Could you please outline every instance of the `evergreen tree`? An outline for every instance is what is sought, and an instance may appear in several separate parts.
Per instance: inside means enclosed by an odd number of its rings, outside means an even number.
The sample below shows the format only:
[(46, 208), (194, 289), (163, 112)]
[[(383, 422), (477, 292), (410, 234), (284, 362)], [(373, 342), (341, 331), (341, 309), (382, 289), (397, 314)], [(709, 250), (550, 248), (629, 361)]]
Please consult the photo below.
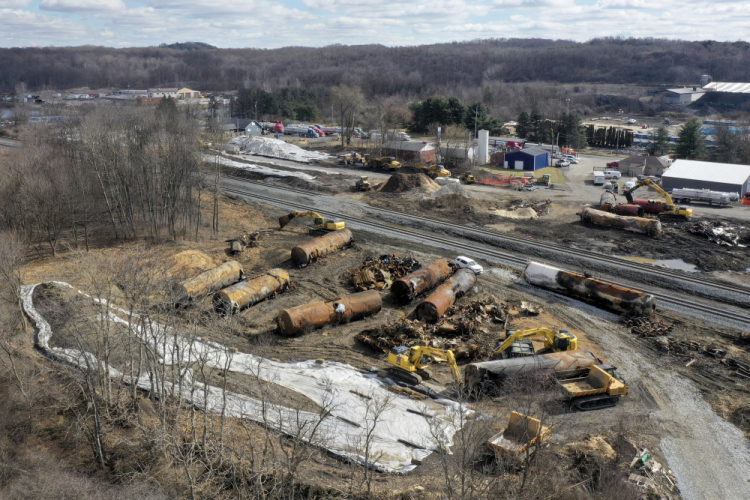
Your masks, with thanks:
[(516, 131), (516, 135), (521, 138), (527, 138), (531, 130), (531, 120), (529, 114), (525, 111), (520, 113), (517, 120)]
[(652, 155), (662, 155), (669, 150), (669, 139), (668, 130), (663, 126), (650, 133), (651, 144), (647, 148), (648, 153)]
[(705, 150), (704, 139), (701, 130), (701, 122), (696, 118), (689, 118), (683, 125), (679, 133), (676, 148), (676, 153), (679, 157), (689, 159), (697, 159), (701, 158)]

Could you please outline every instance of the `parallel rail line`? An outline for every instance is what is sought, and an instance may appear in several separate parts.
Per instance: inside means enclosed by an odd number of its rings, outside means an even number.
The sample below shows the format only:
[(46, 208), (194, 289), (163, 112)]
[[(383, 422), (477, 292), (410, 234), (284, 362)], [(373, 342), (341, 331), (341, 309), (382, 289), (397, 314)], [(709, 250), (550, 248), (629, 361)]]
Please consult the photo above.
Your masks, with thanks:
[[(394, 224), (340, 214), (324, 210), (314, 209), (325, 216), (335, 218), (343, 218), (353, 223), (380, 229), (402, 236), (407, 240), (412, 240), (416, 237), (425, 241), (452, 247), (468, 252), (480, 252), (497, 259), (511, 263), (520, 268), (526, 267), (529, 259), (494, 249), (481, 243), (479, 249), (475, 243), (468, 244), (459, 239), (437, 235), (431, 232), (402, 227)], [(692, 310), (704, 312), (736, 323), (743, 324), (750, 328), (750, 315), (706, 305), (695, 301), (656, 292), (646, 291), (656, 297), (659, 302)], [(252, 198), (273, 205), (280, 205), (299, 210), (311, 210), (309, 206), (256, 193), (228, 187), (222, 187), (225, 193)], [(318, 194), (307, 191), (295, 189), (278, 188), (284, 190), (294, 191), (308, 196)], [(631, 285), (613, 282), (626, 287), (631, 287)], [(740, 289), (740, 293), (749, 293)], [(394, 214), (406, 215), (393, 211)]]

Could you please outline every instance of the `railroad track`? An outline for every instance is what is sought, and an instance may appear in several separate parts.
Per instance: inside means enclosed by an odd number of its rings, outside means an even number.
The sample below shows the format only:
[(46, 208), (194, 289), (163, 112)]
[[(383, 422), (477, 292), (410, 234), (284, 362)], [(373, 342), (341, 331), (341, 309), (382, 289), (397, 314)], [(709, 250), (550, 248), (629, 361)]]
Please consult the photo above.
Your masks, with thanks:
[[(641, 272), (647, 272), (653, 276), (661, 276), (673, 278), (699, 285), (708, 285), (717, 289), (750, 297), (750, 288), (728, 284), (720, 281), (698, 276), (691, 275), (691, 273), (638, 263), (620, 257), (606, 256), (585, 250), (572, 248), (557, 244), (538, 240), (533, 240), (535, 247), (550, 250), (584, 258), (611, 266), (613, 259), (617, 259), (617, 266)], [(407, 214), (393, 210), (377, 207), (377, 211), (401, 218), (406, 217), (413, 220), (458, 230), (467, 231), (467, 226), (417, 215)], [(529, 245), (529, 240), (525, 238), (472, 226), (471, 232), (524, 245)], [(309, 196), (318, 196), (321, 194), (296, 188), (272, 186), (273, 188)], [(267, 187), (264, 183), (247, 179), (240, 176), (230, 176), (245, 182)], [(330, 213), (334, 216), (351, 219), (348, 215)]]
[[(417, 239), (424, 241), (454, 248), (475, 255), (479, 253), (495, 259), (507, 262), (519, 268), (524, 268), (528, 262), (527, 258), (519, 256), (492, 248), (485, 244), (467, 243), (459, 239), (435, 234), (431, 232), (399, 226), (395, 224), (340, 214), (315, 208), (314, 210), (327, 217), (336, 218), (344, 218), (350, 223), (384, 230), (410, 241)], [(678, 297), (661, 293), (644, 290), (656, 297), (658, 302), (693, 311), (700, 311), (735, 323), (742, 324), (750, 330), (750, 315), (706, 305), (691, 299)], [(274, 197), (229, 187), (224, 187), (223, 192), (251, 198), (276, 206), (282, 205), (286, 208), (294, 210), (309, 210), (314, 208), (298, 203), (279, 199)], [(285, 190), (293, 191), (308, 196), (318, 194), (307, 191), (296, 189), (278, 188)], [(616, 284), (627, 287), (632, 287), (632, 285), (611, 281)], [(739, 289), (741, 293), (750, 295), (747, 290)], [(405, 213), (393, 212), (403, 217)], [(700, 283), (705, 286), (711, 286), (704, 282)], [(653, 270), (649, 267), (649, 273)], [(255, 183), (260, 185), (264, 183)]]

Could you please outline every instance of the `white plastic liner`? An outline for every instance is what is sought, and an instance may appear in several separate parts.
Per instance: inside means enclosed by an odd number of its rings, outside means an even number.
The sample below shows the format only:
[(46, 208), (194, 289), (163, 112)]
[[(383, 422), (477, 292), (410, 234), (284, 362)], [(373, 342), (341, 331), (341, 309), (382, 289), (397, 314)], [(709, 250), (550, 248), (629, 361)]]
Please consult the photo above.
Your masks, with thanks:
[(220, 156), (216, 156), (204, 155), (203, 160), (206, 162), (213, 163), (217, 158), (220, 164), (254, 172), (275, 177), (295, 177), (306, 180), (312, 180), (316, 177), (302, 172), (281, 170), (268, 167), (234, 161)]
[[(416, 401), (389, 391), (385, 382), (372, 374), (362, 372), (346, 364), (331, 362), (318, 363), (311, 361), (279, 363), (245, 353), (232, 352), (222, 345), (198, 338), (191, 341), (160, 325), (152, 325), (147, 334), (140, 331), (138, 325), (130, 324), (112, 311), (109, 320), (126, 325), (161, 356), (161, 362), (167, 364), (205, 358), (208, 366), (245, 374), (280, 385), (304, 395), (319, 405), (330, 410), (325, 416), (269, 404), (244, 395), (227, 392), (225, 415), (257, 421), (278, 431), (292, 435), (300, 434), (304, 440), (327, 449), (334, 454), (364, 463), (361, 455), (367, 430), (372, 426), (373, 402), (391, 399), (375, 427), (371, 443), (370, 465), (382, 471), (405, 473), (416, 467), (411, 461), (420, 461), (434, 451), (448, 450), (457, 429), (456, 423), (464, 421), (473, 412), (455, 402), (447, 400)], [(49, 324), (35, 309), (32, 297), (36, 284), (21, 286), (24, 309), (37, 327), (36, 346), (51, 358), (84, 368), (98, 363), (93, 354), (72, 349), (51, 347), (49, 343), (53, 333)], [(221, 389), (207, 386), (208, 398), (204, 398), (205, 385), (194, 380), (189, 369), (179, 384), (177, 380), (164, 389), (181, 393), (183, 399), (208, 412), (220, 413), (224, 404)], [(152, 381), (145, 374), (135, 381), (110, 366), (110, 376), (136, 385), (143, 390), (152, 390)], [(111, 310), (127, 316), (128, 311), (110, 306)], [(65, 282), (52, 282), (59, 286), (73, 287)]]
[(306, 150), (282, 140), (263, 136), (239, 136), (229, 141), (227, 144), (228, 149), (237, 149), (248, 154), (252, 154), (282, 159), (297, 161), (305, 163), (318, 160), (329, 159), (330, 155), (319, 152)]

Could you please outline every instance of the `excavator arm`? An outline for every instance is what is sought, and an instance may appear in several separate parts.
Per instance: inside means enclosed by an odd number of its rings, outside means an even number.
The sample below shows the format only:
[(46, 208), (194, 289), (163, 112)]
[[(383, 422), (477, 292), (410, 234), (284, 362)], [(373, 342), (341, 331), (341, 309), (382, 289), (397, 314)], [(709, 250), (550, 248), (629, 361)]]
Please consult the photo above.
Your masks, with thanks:
[(688, 218), (692, 216), (692, 208), (676, 207), (671, 196), (671, 195), (650, 179), (645, 179), (638, 182), (634, 187), (629, 190), (625, 190), (623, 194), (627, 199), (630, 204), (634, 204), (632, 193), (641, 186), (647, 186), (664, 198), (667, 206), (667, 213), (673, 215), (688, 217)]
[(322, 218), (322, 216), (316, 212), (308, 211), (306, 212), (294, 211), (289, 214), (285, 216), (280, 217), (279, 220), (280, 229), (284, 228), (287, 225), (295, 218), (302, 217)]
[(456, 363), (454, 353), (450, 350), (446, 350), (428, 347), (419, 347), (415, 349), (414, 363), (418, 369), (423, 369), (422, 362), (422, 357), (426, 355), (436, 359), (440, 359), (448, 362), (453, 376), (456, 383), (460, 385), (461, 381), (460, 372)]
[(552, 349), (557, 350), (555, 343), (556, 336), (562, 334), (563, 338), (567, 338), (569, 342), (565, 344), (565, 348), (560, 350), (572, 350), (577, 349), (577, 338), (573, 335), (569, 334), (566, 330), (556, 331), (546, 328), (536, 328), (538, 329), (521, 330), (517, 330), (507, 337), (493, 353), (493, 357), (502, 355), (502, 353), (511, 347), (513, 343), (523, 339), (536, 338), (544, 338), (545, 349)]

